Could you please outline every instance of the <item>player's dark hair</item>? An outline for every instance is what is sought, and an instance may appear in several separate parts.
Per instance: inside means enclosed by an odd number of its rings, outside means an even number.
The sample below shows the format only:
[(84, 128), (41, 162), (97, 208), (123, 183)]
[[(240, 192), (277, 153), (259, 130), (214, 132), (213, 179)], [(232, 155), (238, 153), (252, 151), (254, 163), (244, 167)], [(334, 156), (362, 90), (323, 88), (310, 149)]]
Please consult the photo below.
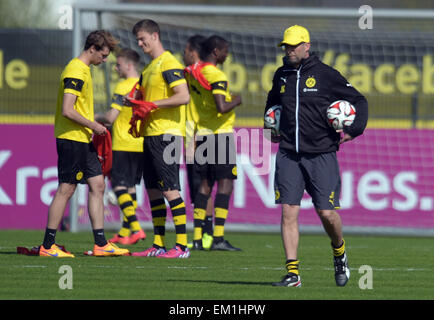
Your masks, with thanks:
[(205, 42), (207, 38), (204, 36), (197, 34), (188, 38), (187, 42), (189, 45), (191, 50), (199, 53), (201, 52), (203, 43)]
[(94, 46), (97, 51), (101, 51), (104, 47), (108, 47), (112, 52), (114, 50), (119, 42), (116, 38), (111, 35), (111, 33), (105, 30), (97, 30), (92, 32), (87, 36), (84, 48), (84, 50), (88, 50), (91, 46)]
[(123, 48), (117, 53), (117, 57), (122, 57), (129, 61), (133, 62), (136, 65), (138, 65), (140, 61), (140, 55), (134, 50), (127, 48)]
[(159, 25), (154, 21), (150, 19), (145, 19), (138, 21), (133, 27), (132, 32), (135, 36), (140, 31), (144, 31), (150, 34), (157, 33), (158, 33), (159, 38), (161, 39)]
[(202, 47), (200, 56), (202, 60), (206, 59), (213, 51), (215, 49), (222, 49), (230, 43), (228, 41), (222, 37), (217, 35), (211, 35), (202, 45)]

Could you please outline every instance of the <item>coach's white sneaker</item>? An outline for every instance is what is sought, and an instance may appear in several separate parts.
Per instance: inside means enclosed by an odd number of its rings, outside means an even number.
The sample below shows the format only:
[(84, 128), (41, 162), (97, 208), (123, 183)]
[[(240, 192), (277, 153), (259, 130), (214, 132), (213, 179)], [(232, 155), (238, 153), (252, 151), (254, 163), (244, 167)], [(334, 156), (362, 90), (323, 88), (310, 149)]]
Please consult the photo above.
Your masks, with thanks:
[(293, 273), (288, 273), (280, 282), (276, 282), (272, 283), (272, 286), (295, 287), (301, 287), (301, 280), (300, 276)]

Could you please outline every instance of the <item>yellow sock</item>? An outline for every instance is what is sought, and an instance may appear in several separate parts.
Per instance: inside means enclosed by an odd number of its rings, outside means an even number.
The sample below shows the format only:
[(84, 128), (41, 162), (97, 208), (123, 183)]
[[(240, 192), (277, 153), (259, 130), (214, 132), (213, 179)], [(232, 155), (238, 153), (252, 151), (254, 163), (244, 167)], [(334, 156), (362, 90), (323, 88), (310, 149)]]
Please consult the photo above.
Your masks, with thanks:
[(165, 247), (165, 227), (166, 217), (159, 217), (151, 219), (153, 220), (154, 232), (154, 240), (153, 244), (158, 246), (159, 247)]
[(198, 241), (202, 239), (202, 222), (204, 221), (206, 214), (206, 210), (199, 208), (195, 208), (194, 211), (194, 229), (193, 240)]
[[(131, 228), (133, 232), (134, 232), (138, 231), (142, 229), (140, 225), (139, 221), (136, 220), (135, 222), (131, 223)], [(135, 210), (137, 209), (138, 205), (136, 197), (136, 193), (131, 193), (131, 196), (133, 200), (133, 206)]]
[(228, 210), (223, 208), (217, 208), (216, 206), (215, 211), (215, 225), (214, 230), (213, 237), (224, 237), (224, 225), (227, 218), (228, 212)]
[(223, 241), (224, 235), (224, 226), (227, 218), (228, 212), (229, 203), (230, 195), (225, 194), (221, 193), (217, 193), (214, 204), (215, 210), (215, 225), (213, 234), (214, 240), (215, 241)]
[(136, 210), (138, 206), (137, 201), (137, 197), (135, 191), (134, 193), (130, 193), (131, 196), (133, 201), (133, 205)]
[(299, 260), (287, 260), (286, 264), (285, 266), (288, 273), (293, 273), (297, 275), (299, 275)]
[(202, 231), (203, 221), (205, 220), (206, 212), (209, 197), (210, 196), (205, 194), (198, 192), (195, 197), (194, 204), (194, 229), (193, 240), (196, 241), (200, 241), (202, 238)]
[(333, 255), (336, 257), (343, 255), (345, 252), (345, 240), (343, 239), (342, 245), (340, 247), (336, 248), (335, 248), (332, 243), (333, 252)]
[[(120, 191), (116, 191), (116, 193), (118, 197), (118, 202), (121, 209), (128, 222), (131, 229), (134, 232), (141, 230), (140, 224), (137, 220), (136, 214), (135, 213), (135, 209), (132, 196), (126, 191), (128, 190), (118, 190)], [(122, 232), (125, 233), (127, 232)]]
[(154, 240), (153, 244), (159, 247), (165, 247), (165, 230), (166, 216), (167, 214), (166, 205), (163, 198), (154, 200), (150, 202), (152, 217), (154, 232)]
[(184, 250), (187, 245), (186, 222), (186, 213), (185, 204), (181, 197), (176, 199), (169, 202), (175, 227), (176, 237), (176, 244), (181, 246)]
[(123, 222), (122, 227), (118, 232), (119, 236), (124, 237), (126, 237), (130, 235), (130, 229), (129, 224), (127, 219), (124, 214), (123, 218)]

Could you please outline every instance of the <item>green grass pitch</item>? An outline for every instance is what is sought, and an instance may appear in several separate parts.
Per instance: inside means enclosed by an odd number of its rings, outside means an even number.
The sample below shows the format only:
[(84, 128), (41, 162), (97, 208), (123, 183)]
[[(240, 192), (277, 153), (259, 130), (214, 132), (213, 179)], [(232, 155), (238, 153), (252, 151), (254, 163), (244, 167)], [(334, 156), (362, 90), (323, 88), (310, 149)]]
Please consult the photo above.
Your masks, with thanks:
[[(346, 287), (336, 287), (334, 281), (332, 256), (329, 239), (324, 235), (301, 235), (299, 253), (302, 288), (288, 288), (272, 287), (271, 282), (280, 280), (284, 273), (284, 258), (280, 234), (246, 233), (226, 233), (226, 238), (233, 244), (242, 248), (242, 252), (193, 251), (189, 259), (167, 259), (128, 257), (95, 258), (86, 256), (82, 253), (93, 248), (92, 232), (71, 233), (58, 231), (57, 242), (76, 255), (76, 259), (57, 259), (15, 254), (17, 246), (33, 247), (41, 243), (44, 231), (2, 230), (0, 234), (0, 300), (52, 299), (69, 300), (107, 299), (144, 300), (292, 300), (297, 299), (333, 300), (337, 299), (354, 300), (434, 300), (432, 238), (379, 237), (369, 236), (346, 236), (347, 250), (352, 275)], [(71, 267), (73, 289), (59, 289), (59, 279), (64, 275), (58, 271), (63, 264)], [(372, 267), (372, 289), (361, 289), (359, 283), (366, 283), (362, 277), (367, 273), (359, 273), (359, 268), (364, 265)], [(148, 239), (128, 248), (132, 251), (141, 251), (151, 245), (152, 233), (149, 229)], [(166, 237), (170, 247), (174, 242), (174, 233), (169, 231)], [(113, 235), (107, 232), (107, 237)]]

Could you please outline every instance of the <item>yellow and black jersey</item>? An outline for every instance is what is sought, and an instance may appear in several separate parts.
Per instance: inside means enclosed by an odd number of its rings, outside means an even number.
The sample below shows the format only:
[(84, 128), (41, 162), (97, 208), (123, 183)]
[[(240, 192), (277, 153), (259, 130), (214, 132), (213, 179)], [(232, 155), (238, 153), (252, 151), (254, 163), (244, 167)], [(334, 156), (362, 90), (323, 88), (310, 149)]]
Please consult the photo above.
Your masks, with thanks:
[[(173, 88), (186, 82), (183, 71), (183, 66), (169, 51), (165, 51), (163, 54), (153, 60), (146, 66), (141, 75), (139, 82), (144, 101), (149, 101), (151, 102), (168, 98), (173, 95)], [(181, 136), (185, 136), (185, 105), (172, 108), (159, 108), (152, 111), (145, 121), (141, 134), (143, 136), (154, 136), (166, 134)]]
[(90, 67), (78, 58), (73, 58), (68, 64), (63, 71), (61, 75), (57, 101), (57, 105), (55, 119), (55, 137), (65, 139), (89, 143), (92, 137), (92, 130), (81, 125), (62, 116), (62, 111), (63, 97), (65, 93), (70, 93), (77, 96), (74, 108), (77, 112), (85, 118), (94, 122), (93, 88)]
[(137, 82), (138, 82), (139, 78), (129, 78), (120, 82), (116, 85), (112, 99), (111, 108), (121, 111), (112, 126), (112, 150), (116, 151), (139, 152), (143, 152), (143, 138), (134, 138), (128, 131), (130, 127), (129, 123), (132, 116), (132, 107), (126, 106), (122, 103), (123, 96), (129, 93)]
[(197, 112), (197, 135), (206, 135), (212, 133), (216, 134), (233, 132), (233, 127), (235, 120), (235, 111), (233, 110), (224, 114), (218, 112), (214, 98), (215, 93), (225, 96), (225, 101), (229, 103), (232, 99), (230, 94), (227, 76), (219, 69), (213, 65), (205, 65), (201, 71), (204, 77), (211, 86), (211, 90), (208, 90), (201, 85), (197, 80), (192, 77), (189, 77), (190, 83), (189, 83), (191, 98)]
[[(186, 120), (186, 135), (185, 144), (187, 145), (195, 135), (197, 130), (197, 124), (199, 120), (199, 117), (197, 109), (194, 100), (191, 98), (189, 102), (186, 106), (185, 108)], [(190, 74), (185, 72), (185, 76), (188, 84), (190, 95), (192, 91), (191, 84), (191, 79), (194, 77)]]

